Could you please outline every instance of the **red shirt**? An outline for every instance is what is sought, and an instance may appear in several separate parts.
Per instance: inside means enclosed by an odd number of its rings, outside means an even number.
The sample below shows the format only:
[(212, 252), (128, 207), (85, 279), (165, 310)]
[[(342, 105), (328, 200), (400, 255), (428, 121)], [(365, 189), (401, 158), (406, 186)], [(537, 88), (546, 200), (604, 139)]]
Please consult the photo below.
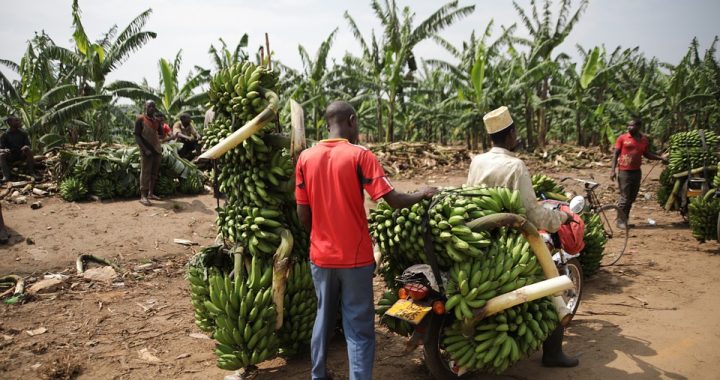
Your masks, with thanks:
[(618, 166), (619, 170), (627, 171), (640, 169), (643, 155), (647, 152), (649, 145), (648, 139), (643, 135), (641, 135), (639, 140), (637, 140), (630, 135), (630, 133), (623, 133), (616, 141), (616, 149), (620, 151), (618, 158)]
[(315, 146), (302, 152), (298, 160), (296, 171), (296, 188), (295, 192), (297, 204), (305, 204), (310, 206), (312, 215), (310, 258), (315, 265), (326, 268), (350, 268), (366, 266), (374, 263), (372, 244), (364, 204), (364, 189), (375, 201), (394, 189), (387, 179), (382, 167), (372, 152), (366, 148), (358, 145), (350, 144), (346, 139), (331, 139), (322, 141)]

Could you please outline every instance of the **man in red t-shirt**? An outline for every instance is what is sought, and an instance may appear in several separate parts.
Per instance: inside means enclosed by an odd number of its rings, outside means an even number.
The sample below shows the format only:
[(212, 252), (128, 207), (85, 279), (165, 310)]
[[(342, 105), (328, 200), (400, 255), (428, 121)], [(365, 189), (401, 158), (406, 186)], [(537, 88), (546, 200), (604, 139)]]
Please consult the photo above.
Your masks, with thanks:
[(371, 239), (364, 207), (364, 190), (375, 200), (384, 198), (392, 208), (406, 208), (424, 199), (430, 199), (437, 192), (437, 188), (422, 188), (418, 192), (410, 194), (396, 192), (386, 177), (383, 169), (372, 152), (364, 147), (356, 145), (359, 130), (355, 110), (347, 102), (335, 101), (328, 106), (325, 115), (329, 130), (329, 138), (306, 150), (299, 157), (296, 170), (296, 197), (298, 217), (310, 234), (310, 254), (312, 274), (318, 301), (318, 308), (311, 341), (312, 379), (327, 379), (326, 360), (329, 339), (334, 329), (338, 308), (341, 307), (344, 333), (346, 338), (351, 380), (371, 379), (375, 347), (374, 311), (372, 277), (375, 266)]
[[(624, 211), (627, 222), (629, 220), (630, 211), (639, 191), (640, 185), (642, 179), (641, 168), (642, 158), (645, 157), (651, 160), (661, 160), (666, 163), (666, 157), (657, 155), (657, 154), (649, 151), (649, 142), (646, 136), (641, 133), (642, 123), (641, 119), (633, 119), (629, 123), (627, 128), (628, 132), (618, 137), (616, 141), (616, 147), (612, 162), (612, 169), (611, 180), (618, 179), (620, 194), (620, 198), (617, 205)], [(617, 222), (619, 228), (625, 228), (625, 222), (619, 219)], [(616, 174), (616, 167), (620, 170)]]

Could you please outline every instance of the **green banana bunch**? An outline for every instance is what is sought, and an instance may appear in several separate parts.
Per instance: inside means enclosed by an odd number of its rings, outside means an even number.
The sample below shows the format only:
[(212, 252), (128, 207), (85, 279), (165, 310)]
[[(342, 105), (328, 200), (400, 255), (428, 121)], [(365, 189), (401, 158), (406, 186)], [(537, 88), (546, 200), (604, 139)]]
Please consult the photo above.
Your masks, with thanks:
[(718, 163), (718, 157), (716, 153), (720, 139), (714, 131), (704, 130), (705, 140), (705, 148), (703, 149), (702, 140), (698, 129), (693, 131), (681, 132), (671, 135), (670, 142), (671, 147), (668, 168), (671, 174), (675, 174), (681, 172), (686, 171), (706, 165), (710, 166)]
[(199, 172), (190, 174), (187, 178), (181, 179), (180, 178), (179, 191), (184, 194), (197, 194), (202, 193), (203, 189), (203, 181), (201, 172)]
[(311, 337), (315, 319), (317, 303), (309, 262), (307, 260), (294, 263), (289, 275), (287, 285), (285, 296), (285, 305), (289, 305), (285, 309), (283, 325), (278, 332), (282, 345), (283, 353), (291, 355), (302, 352), (302, 348), (308, 346)]
[(173, 195), (175, 192), (177, 187), (177, 183), (175, 179), (171, 177), (161, 174), (158, 178), (155, 187), (155, 194), (161, 196), (166, 196)]
[(717, 167), (716, 173), (714, 178), (713, 181), (713, 186), (717, 188), (720, 187), (720, 162)]
[(688, 206), (689, 214), (689, 221), (693, 236), (700, 242), (704, 242), (708, 240), (718, 240), (717, 231), (718, 216), (720, 212), (720, 199), (714, 197), (714, 191), (709, 191), (705, 196), (693, 197)]
[(60, 194), (63, 199), (70, 202), (82, 200), (87, 197), (88, 191), (84, 183), (79, 179), (75, 177), (68, 177), (60, 183)]
[(553, 179), (543, 174), (536, 174), (531, 177), (533, 189), (538, 199), (550, 199), (565, 200), (566, 198), (564, 195), (565, 189)]
[(377, 303), (376, 313), (379, 317), (380, 323), (385, 326), (391, 331), (402, 336), (410, 336), (414, 330), (411, 324), (405, 321), (385, 315), (392, 305), (398, 300), (398, 296), (396, 292), (392, 290), (386, 290), (383, 294), (382, 298)]
[(108, 178), (102, 177), (96, 177), (93, 181), (90, 186), (90, 193), (102, 199), (109, 199), (113, 197), (115, 193), (115, 183)]
[(591, 276), (596, 273), (600, 266), (607, 240), (601, 218), (599, 214), (592, 214), (586, 213), (581, 216), (585, 223), (584, 240), (585, 246), (578, 259), (582, 267), (584, 276)]
[(514, 363), (538, 350), (546, 338), (556, 327), (559, 321), (551, 301), (547, 298), (521, 304), (484, 319), (475, 328), (475, 334), (468, 337), (462, 333), (462, 321), (457, 320), (451, 325), (445, 328), (442, 346), (457, 367), (497, 374), (502, 373)]

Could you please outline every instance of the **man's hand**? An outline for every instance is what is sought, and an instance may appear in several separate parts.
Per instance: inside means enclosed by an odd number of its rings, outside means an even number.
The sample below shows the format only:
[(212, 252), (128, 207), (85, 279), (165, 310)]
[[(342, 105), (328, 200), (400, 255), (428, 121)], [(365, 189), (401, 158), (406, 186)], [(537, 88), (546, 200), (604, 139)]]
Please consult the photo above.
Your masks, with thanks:
[(669, 153), (666, 153), (660, 156), (660, 157), (663, 164), (666, 165), (670, 162), (668, 161), (669, 155)]
[(28, 145), (24, 146), (21, 149), (22, 152), (27, 152), (31, 150), (30, 146), (26, 146)]
[(142, 152), (143, 155), (147, 157), (150, 157), (152, 154), (149, 150), (145, 149)]
[(569, 212), (563, 212), (565, 213), (567, 217), (564, 223), (563, 224), (567, 225), (573, 223), (575, 223), (574, 216), (574, 214)]
[(423, 198), (426, 199), (431, 199), (434, 195), (438, 193), (438, 188), (436, 187), (423, 187), (418, 190), (418, 192), (423, 194)]
[(617, 174), (615, 170), (613, 169), (610, 177), (611, 181), (613, 181), (614, 182), (617, 178)]

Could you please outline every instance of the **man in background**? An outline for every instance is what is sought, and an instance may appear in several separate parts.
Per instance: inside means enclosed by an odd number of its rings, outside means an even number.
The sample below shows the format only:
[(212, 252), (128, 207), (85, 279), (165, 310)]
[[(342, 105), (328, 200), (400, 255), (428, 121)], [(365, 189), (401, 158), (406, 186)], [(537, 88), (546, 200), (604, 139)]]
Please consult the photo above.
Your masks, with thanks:
[(639, 191), (642, 178), (641, 166), (643, 157), (653, 160), (661, 160), (665, 163), (668, 163), (666, 157), (649, 151), (649, 141), (645, 135), (641, 133), (642, 127), (642, 120), (635, 118), (628, 123), (627, 132), (617, 138), (615, 150), (612, 161), (612, 165), (611, 180), (618, 180), (620, 195), (618, 205), (625, 214), (625, 221), (619, 219), (616, 221), (618, 228), (625, 229), (630, 219), (630, 211)]
[(140, 194), (140, 203), (147, 206), (151, 205), (150, 199), (161, 199), (154, 194), (154, 190), (159, 174), (162, 155), (162, 148), (160, 139), (160, 135), (162, 126), (155, 117), (156, 112), (156, 107), (155, 102), (150, 100), (145, 103), (145, 109), (144, 114), (138, 116), (136, 120), (134, 131), (134, 136), (141, 153)]
[(180, 117), (180, 120), (173, 125), (173, 134), (177, 141), (184, 143), (182, 147), (178, 152), (180, 156), (187, 159), (191, 159), (195, 150), (199, 147), (200, 136), (197, 132), (192, 122), (190, 115), (184, 112)]
[(12, 178), (12, 172), (10, 166), (11, 163), (21, 160), (25, 162), (28, 173), (36, 180), (39, 179), (35, 176), (34, 165), (34, 158), (28, 133), (21, 128), (21, 120), (17, 117), (13, 115), (6, 118), (5, 122), (8, 126), (8, 130), (0, 136), (0, 167), (4, 178), (0, 179), (0, 183), (11, 180)]

